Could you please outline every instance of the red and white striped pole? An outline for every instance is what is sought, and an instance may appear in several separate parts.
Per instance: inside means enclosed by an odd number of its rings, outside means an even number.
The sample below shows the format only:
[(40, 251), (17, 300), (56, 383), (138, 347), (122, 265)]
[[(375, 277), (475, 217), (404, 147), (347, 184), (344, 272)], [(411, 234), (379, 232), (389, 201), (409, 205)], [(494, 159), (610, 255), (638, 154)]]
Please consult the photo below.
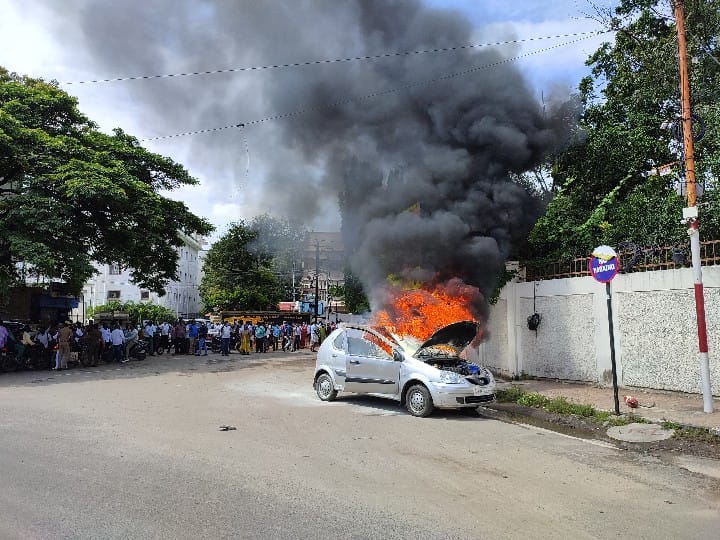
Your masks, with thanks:
[(689, 79), (687, 65), (687, 56), (684, 23), (684, 12), (682, 0), (678, 0), (673, 3), (678, 39), (680, 83), (682, 109), (681, 113), (685, 167), (687, 202), (688, 207), (684, 211), (683, 217), (687, 220), (690, 239), (692, 265), (694, 277), (694, 290), (697, 324), (701, 381), (704, 406), (704, 412), (713, 413), (713, 402), (710, 381), (709, 360), (700, 252), (699, 223), (696, 202), (694, 161), (693, 138), (691, 120)]

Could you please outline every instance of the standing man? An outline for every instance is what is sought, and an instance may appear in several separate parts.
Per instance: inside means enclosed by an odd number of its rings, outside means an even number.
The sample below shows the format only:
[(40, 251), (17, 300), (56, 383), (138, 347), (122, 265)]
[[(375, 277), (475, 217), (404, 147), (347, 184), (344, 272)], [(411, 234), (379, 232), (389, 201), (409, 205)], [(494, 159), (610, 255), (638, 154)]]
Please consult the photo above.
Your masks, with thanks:
[(302, 330), (301, 325), (297, 324), (295, 325), (294, 326), (293, 333), (294, 337), (293, 346), (293, 351), (298, 351), (301, 347)]
[(103, 352), (103, 360), (107, 362), (110, 360), (110, 356), (112, 348), (111, 337), (111, 331), (108, 325), (100, 323), (99, 330), (103, 338), (104, 345)]
[(221, 352), (223, 356), (229, 356), (230, 341), (232, 329), (225, 319), (220, 329), (221, 347)]
[(197, 356), (203, 355), (207, 356), (207, 348), (206, 344), (208, 332), (208, 329), (204, 321), (199, 324), (197, 331), (198, 333), (198, 349), (196, 353)]
[(0, 348), (2, 348), (6, 346), (9, 334), (7, 329), (3, 324), (2, 320), (0, 320)]
[(111, 342), (113, 350), (113, 358), (115, 362), (125, 363), (129, 360), (124, 359), (123, 355), (124, 335), (123, 331), (118, 323), (115, 323), (113, 330), (111, 332)]
[(70, 357), (71, 349), (71, 342), (73, 338), (73, 331), (71, 327), (59, 322), (58, 339), (58, 354), (56, 358), (56, 365), (54, 369), (59, 370), (67, 369), (67, 363)]
[(272, 347), (273, 351), (277, 351), (278, 341), (280, 338), (280, 328), (279, 324), (276, 322), (272, 324)]
[(177, 355), (185, 352), (186, 336), (186, 327), (184, 322), (182, 318), (179, 318), (175, 325), (174, 329), (174, 333), (175, 355)]
[(283, 321), (282, 332), (283, 335), (282, 340), (282, 349), (284, 352), (292, 350), (292, 344), (294, 339), (293, 336), (293, 329), (291, 325), (287, 321)]
[(261, 320), (256, 327), (254, 332), (255, 338), (255, 343), (256, 353), (265, 352), (265, 348), (266, 330), (263, 322)]
[(318, 346), (319, 342), (318, 325), (315, 323), (311, 324), (309, 329), (310, 331), (310, 351), (315, 352)]
[(189, 354), (193, 355), (196, 351), (196, 343), (198, 336), (198, 327), (194, 319), (190, 323), (187, 334), (189, 339)]
[(170, 347), (170, 335), (171, 325), (167, 321), (163, 321), (160, 326), (159, 331), (160, 329), (160, 340), (159, 347), (169, 353)]
[(92, 367), (98, 366), (100, 352), (104, 344), (102, 335), (95, 325), (91, 323), (87, 326), (87, 331), (84, 337), (88, 364)]

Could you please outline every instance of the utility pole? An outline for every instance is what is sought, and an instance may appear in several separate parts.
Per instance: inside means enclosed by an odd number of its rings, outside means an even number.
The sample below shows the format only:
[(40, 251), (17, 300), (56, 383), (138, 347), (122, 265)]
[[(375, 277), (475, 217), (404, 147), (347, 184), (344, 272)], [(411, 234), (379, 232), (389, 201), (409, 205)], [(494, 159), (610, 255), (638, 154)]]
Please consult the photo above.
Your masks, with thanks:
[(319, 250), (319, 242), (317, 239), (315, 245), (316, 250), (315, 273), (315, 301), (314, 318), (316, 324), (318, 320), (319, 310)]
[(687, 201), (687, 207), (683, 211), (683, 217), (687, 224), (691, 248), (691, 258), (694, 277), (694, 291), (696, 312), (700, 367), (701, 383), (705, 413), (713, 413), (713, 407), (710, 380), (709, 360), (700, 252), (699, 226), (698, 211), (696, 203), (693, 139), (690, 103), (690, 91), (684, 23), (684, 10), (682, 0), (675, 0), (673, 6), (677, 31), (681, 100), (681, 116), (683, 139)]

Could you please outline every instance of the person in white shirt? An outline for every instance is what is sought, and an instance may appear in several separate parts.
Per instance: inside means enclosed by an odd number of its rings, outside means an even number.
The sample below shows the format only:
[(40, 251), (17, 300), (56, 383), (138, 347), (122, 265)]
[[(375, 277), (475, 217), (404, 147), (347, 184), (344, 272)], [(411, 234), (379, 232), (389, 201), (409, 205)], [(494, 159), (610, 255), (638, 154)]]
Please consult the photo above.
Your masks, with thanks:
[(221, 347), (221, 351), (223, 356), (229, 356), (230, 339), (232, 331), (231, 327), (227, 321), (224, 321), (222, 326), (220, 329)]
[(310, 327), (310, 351), (315, 352), (319, 344), (318, 326), (314, 322)]
[(154, 341), (154, 337), (156, 328), (152, 320), (148, 320), (144, 328), (144, 338), (147, 343), (147, 352), (150, 356), (154, 356), (155, 350)]
[(127, 329), (124, 334), (125, 342), (124, 353), (124, 357), (125, 361), (129, 361), (129, 353), (133, 346), (138, 342), (139, 336), (138, 331), (132, 322)]
[(124, 360), (123, 353), (124, 337), (124, 333), (117, 322), (111, 332), (111, 342), (113, 349), (113, 357), (115, 361), (123, 363), (127, 362), (127, 360)]
[(160, 340), (159, 347), (169, 353), (170, 347), (170, 334), (171, 326), (166, 320), (159, 326), (160, 336)]

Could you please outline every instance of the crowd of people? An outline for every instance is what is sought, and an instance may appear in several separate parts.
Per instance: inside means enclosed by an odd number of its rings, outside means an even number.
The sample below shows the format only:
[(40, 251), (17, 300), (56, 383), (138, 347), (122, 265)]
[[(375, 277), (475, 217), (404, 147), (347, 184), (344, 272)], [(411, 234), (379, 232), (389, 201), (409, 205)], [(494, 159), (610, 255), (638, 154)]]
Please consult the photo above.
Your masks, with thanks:
[(323, 341), (336, 327), (335, 323), (319, 323), (268, 322), (260, 321), (255, 324), (251, 321), (209, 323), (179, 318), (175, 322), (163, 321), (157, 324), (151, 320), (138, 325), (132, 322), (124, 323), (90, 323), (85, 325), (68, 321), (54, 325), (49, 324), (32, 326), (28, 324), (5, 325), (0, 320), (0, 349), (11, 350), (20, 365), (33, 368), (50, 367), (55, 370), (64, 370), (74, 358), (73, 353), (77, 353), (77, 361), (85, 366), (97, 366), (100, 361), (126, 363), (133, 357), (136, 345), (141, 341), (144, 345), (144, 353), (151, 356), (174, 350), (173, 354), (207, 355), (209, 350), (219, 350), (223, 356), (228, 356), (231, 350), (236, 350), (244, 355), (274, 351), (292, 352), (307, 348), (314, 353)]

